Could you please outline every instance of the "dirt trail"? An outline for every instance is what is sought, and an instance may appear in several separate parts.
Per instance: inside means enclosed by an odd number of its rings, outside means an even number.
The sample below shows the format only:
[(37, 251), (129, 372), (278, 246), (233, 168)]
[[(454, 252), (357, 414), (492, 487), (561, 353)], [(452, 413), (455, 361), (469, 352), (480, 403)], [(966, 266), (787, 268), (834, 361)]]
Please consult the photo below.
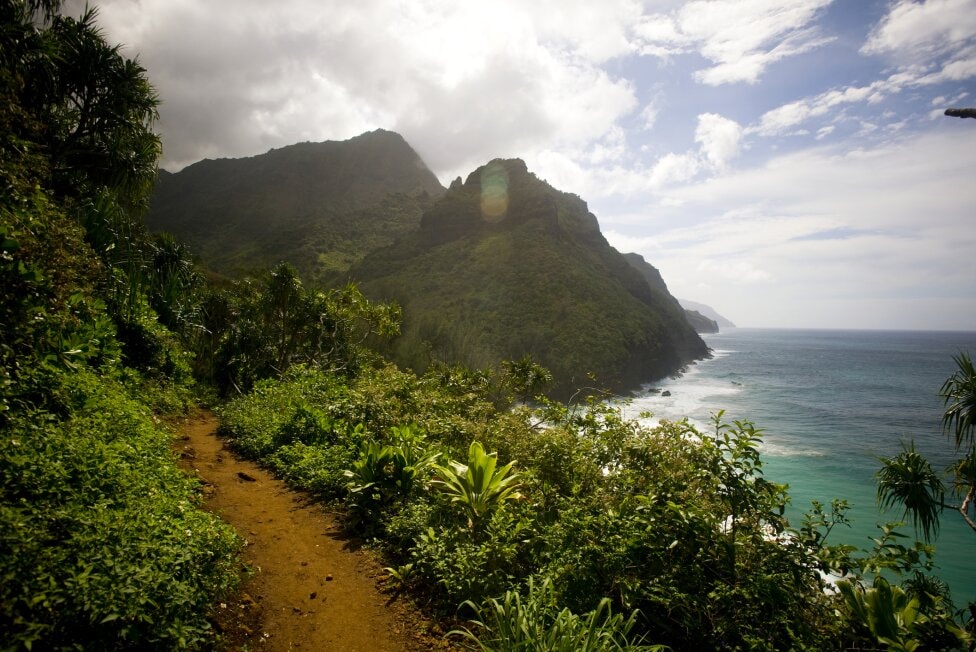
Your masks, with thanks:
[(389, 596), (379, 591), (376, 582), (383, 572), (376, 563), (345, 538), (333, 516), (253, 463), (237, 458), (216, 435), (217, 421), (209, 412), (189, 418), (181, 427), (182, 439), (179, 443), (184, 466), (195, 471), (204, 483), (205, 508), (221, 516), (249, 542), (243, 556), (256, 573), (245, 585), (243, 595), (219, 608), (218, 623), (228, 638), (247, 644), (250, 650), (333, 650), (345, 652), (374, 652), (428, 649), (437, 640), (422, 634), (429, 624), (401, 603), (390, 606)]

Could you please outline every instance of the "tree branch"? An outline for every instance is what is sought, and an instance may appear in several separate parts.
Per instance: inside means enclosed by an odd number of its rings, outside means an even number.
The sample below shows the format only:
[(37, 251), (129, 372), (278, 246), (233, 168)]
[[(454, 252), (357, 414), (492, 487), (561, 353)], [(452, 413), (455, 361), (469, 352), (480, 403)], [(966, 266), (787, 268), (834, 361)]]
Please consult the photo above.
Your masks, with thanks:
[(976, 522), (973, 521), (968, 514), (968, 509), (974, 497), (974, 493), (976, 493), (976, 485), (970, 487), (970, 489), (958, 510), (964, 519), (971, 528), (976, 532)]
[(945, 116), (964, 118), (976, 118), (976, 108), (950, 108), (945, 110)]

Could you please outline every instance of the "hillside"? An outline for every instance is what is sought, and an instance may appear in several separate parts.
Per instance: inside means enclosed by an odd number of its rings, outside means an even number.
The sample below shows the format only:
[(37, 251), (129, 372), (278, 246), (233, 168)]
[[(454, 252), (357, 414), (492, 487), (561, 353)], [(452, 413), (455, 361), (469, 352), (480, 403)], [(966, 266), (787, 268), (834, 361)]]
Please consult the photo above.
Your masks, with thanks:
[(736, 328), (734, 323), (720, 314), (711, 307), (705, 304), (700, 303), (683, 299), (678, 299), (681, 306), (690, 311), (696, 311), (707, 318), (716, 322), (719, 327), (724, 328)]
[(248, 158), (200, 161), (175, 174), (160, 172), (145, 222), (153, 230), (171, 232), (190, 246), (212, 270), (231, 275), (267, 267), (285, 259), (295, 265), (307, 280), (323, 280), (331, 274), (344, 271), (369, 251), (391, 243), (397, 237), (417, 227), (423, 210), (445, 190), (416, 153), (397, 133), (378, 130), (348, 140), (296, 144)]
[(685, 316), (691, 326), (700, 334), (715, 333), (719, 333), (719, 326), (715, 321), (703, 315), (699, 311), (684, 309)]
[(460, 179), (424, 214), (418, 231), (370, 255), (349, 272), (374, 299), (397, 299), (404, 307), (404, 334), (395, 353), (400, 361), (421, 368), (431, 357), (481, 367), (527, 354), (554, 372), (557, 393), (595, 384), (586, 375), (595, 373), (597, 385), (621, 390), (673, 372), (685, 363), (708, 354), (706, 346), (686, 321), (679, 305), (665, 290), (651, 286), (602, 236), (596, 219), (579, 197), (558, 191), (531, 174), (521, 160), (495, 160), (473, 172), (462, 185)]
[(634, 253), (628, 253), (623, 255), (630, 265), (641, 274), (661, 301), (668, 305), (673, 309), (683, 311), (686, 320), (697, 333), (717, 333), (719, 329), (718, 323), (697, 311), (685, 309), (679, 301), (671, 295), (658, 269), (646, 261), (641, 255)]

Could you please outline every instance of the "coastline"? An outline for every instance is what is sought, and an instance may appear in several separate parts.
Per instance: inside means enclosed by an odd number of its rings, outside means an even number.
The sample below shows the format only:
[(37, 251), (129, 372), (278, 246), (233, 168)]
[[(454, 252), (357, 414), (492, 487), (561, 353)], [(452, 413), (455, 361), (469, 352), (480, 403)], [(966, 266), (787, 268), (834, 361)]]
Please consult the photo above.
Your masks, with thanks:
[[(681, 375), (652, 382), (625, 407), (628, 417), (650, 410), (655, 418), (678, 419), (687, 416), (694, 425), (708, 430), (708, 414), (725, 408), (727, 419), (749, 419), (764, 431), (762, 448), (766, 474), (772, 480), (789, 484), (793, 503), (789, 510), (790, 521), (797, 525), (813, 499), (828, 505), (833, 498), (849, 500), (854, 527), (835, 530), (830, 539), (862, 548), (870, 547), (878, 523), (903, 520), (900, 512), (883, 512), (877, 507), (875, 474), (880, 466), (878, 459), (898, 453), (902, 442), (912, 438), (938, 471), (945, 467), (953, 457), (940, 427), (943, 405), (936, 392), (952, 370), (951, 355), (961, 349), (976, 350), (976, 331), (857, 331), (814, 329), (762, 329), (740, 328), (705, 337), (714, 357), (688, 366)], [(968, 563), (973, 536), (953, 514), (946, 511), (936, 546), (936, 574), (949, 582), (958, 602), (976, 597), (976, 569)], [(914, 533), (908, 526), (902, 530), (911, 539)]]

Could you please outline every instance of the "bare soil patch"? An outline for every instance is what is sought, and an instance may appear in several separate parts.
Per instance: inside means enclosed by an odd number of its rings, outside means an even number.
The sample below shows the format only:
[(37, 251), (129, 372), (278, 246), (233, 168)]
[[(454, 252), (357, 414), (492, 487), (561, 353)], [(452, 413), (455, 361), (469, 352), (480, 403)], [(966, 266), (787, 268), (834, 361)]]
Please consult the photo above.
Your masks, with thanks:
[(254, 463), (237, 457), (216, 434), (218, 422), (211, 412), (202, 412), (180, 423), (181, 436), (177, 448), (185, 468), (197, 474), (203, 483), (205, 508), (229, 522), (247, 542), (243, 557), (254, 572), (234, 599), (216, 606), (214, 621), (228, 649), (271, 650), (332, 650), (350, 652), (452, 649), (440, 636), (442, 630), (406, 602), (382, 591), (378, 584), (385, 574), (377, 560), (344, 534), (337, 518), (307, 496), (294, 491)]

